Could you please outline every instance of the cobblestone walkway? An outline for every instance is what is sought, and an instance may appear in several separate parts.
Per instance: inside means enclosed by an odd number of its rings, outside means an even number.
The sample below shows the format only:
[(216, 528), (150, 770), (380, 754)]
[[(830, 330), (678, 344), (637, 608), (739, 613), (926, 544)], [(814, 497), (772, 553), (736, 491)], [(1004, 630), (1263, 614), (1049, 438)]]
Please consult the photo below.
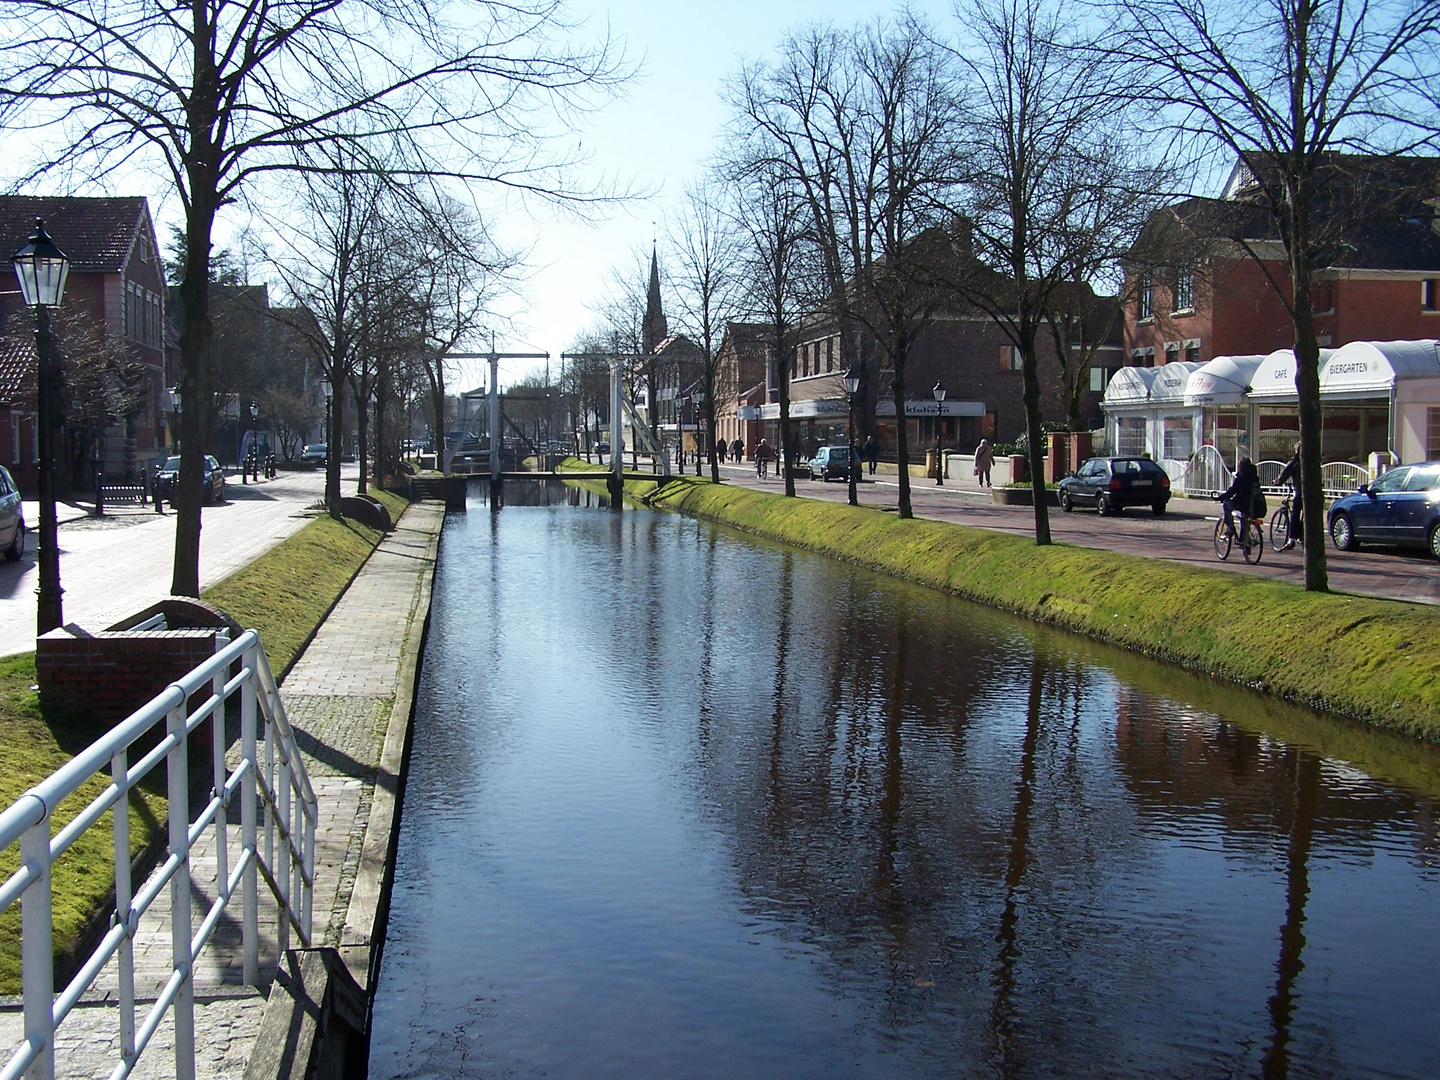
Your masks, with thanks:
[[(434, 547), (445, 513), (441, 503), (413, 504), (361, 570), (282, 685), (281, 696), (297, 736), (318, 801), (314, 935), (316, 945), (340, 945), (372, 803), (379, 760), (397, 693), (406, 641), (421, 629), (426, 612), (417, 609), (434, 566)], [(238, 904), (215, 932), (195, 972), (197, 1077), (239, 1079), (259, 1029), (267, 993), (243, 986)], [(81, 1008), (77, 1008), (57, 1034), (57, 1077), (108, 1077), (117, 1059), (116, 972), (112, 961)], [(135, 947), (137, 1009), (142, 1016), (170, 973), (170, 908), (167, 888), (142, 918)], [(212, 830), (192, 852), (196, 872), (191, 901), (196, 923), (214, 900), (216, 877)], [(133, 1076), (173, 1076), (173, 1028), (167, 1017)], [(267, 982), (274, 974), (278, 912), (261, 884), (262, 967)], [(18, 1002), (0, 1003), (0, 1047), (7, 1051), (18, 1044), (24, 1031)], [(231, 866), (238, 853), (238, 829), (232, 829)]]

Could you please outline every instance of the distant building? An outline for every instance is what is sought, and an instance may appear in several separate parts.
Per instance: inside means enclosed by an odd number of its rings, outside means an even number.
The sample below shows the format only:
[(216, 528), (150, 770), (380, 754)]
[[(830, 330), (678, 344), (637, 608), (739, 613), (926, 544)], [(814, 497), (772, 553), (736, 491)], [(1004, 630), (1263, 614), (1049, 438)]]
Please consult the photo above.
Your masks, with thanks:
[[(163, 451), (165, 287), (163, 267), (147, 200), (141, 197), (97, 198), (8, 196), (0, 199), (0, 243), (8, 254), (24, 245), (38, 216), (71, 263), (66, 293), (56, 319), (60, 348), (67, 353), (67, 399), (58, 478), (63, 487), (88, 475), (92, 446), (102, 445), (106, 473), (133, 475)], [(0, 289), (0, 457), (27, 491), (37, 484), (38, 437), (33, 313), (24, 303), (7, 260)], [(102, 361), (110, 365), (105, 373), (97, 370)]]

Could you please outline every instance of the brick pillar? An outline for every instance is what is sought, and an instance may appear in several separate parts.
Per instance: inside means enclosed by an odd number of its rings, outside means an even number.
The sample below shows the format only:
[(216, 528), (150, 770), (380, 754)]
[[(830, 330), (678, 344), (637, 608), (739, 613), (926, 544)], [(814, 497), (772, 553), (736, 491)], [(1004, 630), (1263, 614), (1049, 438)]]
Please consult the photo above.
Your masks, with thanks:
[(1046, 460), (1046, 483), (1054, 483), (1069, 474), (1068, 433), (1056, 432), (1049, 435), (1049, 450)]
[(1071, 464), (1072, 469), (1077, 468), (1079, 464), (1093, 455), (1092, 440), (1091, 432), (1087, 431), (1072, 432), (1070, 436), (1073, 449)]

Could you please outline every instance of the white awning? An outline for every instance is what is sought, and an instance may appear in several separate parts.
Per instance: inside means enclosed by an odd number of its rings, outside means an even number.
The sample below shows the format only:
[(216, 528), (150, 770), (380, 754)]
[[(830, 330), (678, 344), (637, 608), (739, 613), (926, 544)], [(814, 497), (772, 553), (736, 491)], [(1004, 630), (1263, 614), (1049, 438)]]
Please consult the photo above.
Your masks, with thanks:
[(1174, 361), (1155, 369), (1155, 376), (1150, 388), (1150, 401), (1158, 405), (1167, 404), (1183, 404), (1192, 374), (1202, 366), (1196, 362)]
[(1112, 376), (1106, 387), (1102, 402), (1102, 409), (1142, 406), (1148, 404), (1151, 387), (1160, 369), (1145, 367), (1123, 367)]
[(1266, 357), (1258, 355), (1219, 356), (1200, 366), (1189, 376), (1183, 402), (1188, 406), (1199, 406), (1242, 403), (1255, 373)]
[(1431, 339), (1408, 341), (1348, 343), (1327, 356), (1322, 350), (1320, 385), (1322, 398), (1388, 397), (1397, 382), (1410, 379), (1440, 377), (1440, 342)]

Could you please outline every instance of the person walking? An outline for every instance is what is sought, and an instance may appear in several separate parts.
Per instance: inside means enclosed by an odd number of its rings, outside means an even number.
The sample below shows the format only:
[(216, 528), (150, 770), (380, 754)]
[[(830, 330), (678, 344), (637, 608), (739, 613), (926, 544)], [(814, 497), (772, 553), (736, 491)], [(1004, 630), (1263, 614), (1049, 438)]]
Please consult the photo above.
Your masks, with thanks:
[(1303, 541), (1303, 508), (1301, 482), (1301, 469), (1300, 458), (1301, 444), (1298, 440), (1294, 445), (1292, 459), (1285, 465), (1276, 483), (1282, 485), (1288, 481), (1292, 484), (1293, 493), (1290, 510), (1289, 538), (1283, 550), (1293, 549), (1297, 543)]
[(982, 439), (974, 455), (974, 471), (980, 487), (991, 487), (991, 473), (994, 461), (994, 454), (987, 439)]
[(878, 444), (873, 434), (867, 437), (863, 449), (862, 456), (868, 464), (868, 474), (872, 476), (875, 474), (878, 461)]
[(719, 464), (725, 464), (728, 450), (728, 442), (722, 439), (717, 441), (716, 448), (717, 458)]
[(733, 442), (731, 447), (733, 460), (738, 464), (742, 462), (744, 457), (744, 444), (738, 436)]

